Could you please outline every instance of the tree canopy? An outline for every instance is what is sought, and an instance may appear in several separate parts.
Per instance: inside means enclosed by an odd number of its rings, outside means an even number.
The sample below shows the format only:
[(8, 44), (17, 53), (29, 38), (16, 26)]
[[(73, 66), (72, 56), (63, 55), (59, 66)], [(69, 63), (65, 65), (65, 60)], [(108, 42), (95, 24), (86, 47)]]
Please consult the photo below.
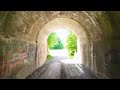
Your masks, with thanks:
[(60, 39), (57, 35), (56, 33), (51, 33), (48, 38), (48, 48), (53, 49), (63, 49), (64, 47), (61, 40)]
[(67, 43), (66, 47), (68, 50), (69, 57), (70, 56), (74, 56), (74, 53), (77, 52), (77, 38), (75, 34), (74, 33), (70, 33), (67, 38), (66, 43)]

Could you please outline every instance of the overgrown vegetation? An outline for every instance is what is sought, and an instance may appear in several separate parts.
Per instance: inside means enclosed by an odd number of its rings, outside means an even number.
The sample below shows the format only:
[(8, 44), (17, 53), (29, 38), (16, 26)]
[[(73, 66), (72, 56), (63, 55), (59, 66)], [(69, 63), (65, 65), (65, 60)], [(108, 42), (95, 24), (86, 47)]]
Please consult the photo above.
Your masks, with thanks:
[(63, 49), (64, 47), (61, 40), (60, 39), (57, 35), (56, 33), (51, 33), (48, 38), (48, 48), (51, 49)]
[[(64, 47), (61, 40), (60, 39), (57, 35), (56, 33), (51, 33), (48, 38), (48, 48), (53, 50), (56, 49), (63, 49)], [(49, 52), (48, 50), (47, 60), (51, 60), (52, 58), (52, 57)]]
[(76, 51), (77, 53), (77, 38), (75, 34), (74, 33), (70, 33), (67, 38), (66, 43), (67, 43), (66, 48), (68, 49), (68, 53), (69, 57), (73, 57), (75, 53)]
[(47, 60), (51, 60), (52, 58), (52, 56), (51, 55), (47, 55)]
[[(66, 48), (68, 50), (68, 54), (70, 58), (74, 58), (73, 57), (75, 53), (76, 51), (77, 53), (77, 38), (75, 34), (71, 32), (66, 39), (66, 44), (65, 48), (61, 40), (60, 41), (60, 37), (58, 37), (56, 33), (51, 33), (48, 38), (48, 49), (53, 49), (51, 50), (58, 49), (62, 49)], [(50, 60), (52, 59), (52, 57), (49, 53), (48, 51), (48, 54), (47, 59)]]
[(55, 33), (51, 33), (48, 38), (48, 48), (51, 49), (52, 49), (55, 44), (56, 42), (57, 44), (57, 34)]

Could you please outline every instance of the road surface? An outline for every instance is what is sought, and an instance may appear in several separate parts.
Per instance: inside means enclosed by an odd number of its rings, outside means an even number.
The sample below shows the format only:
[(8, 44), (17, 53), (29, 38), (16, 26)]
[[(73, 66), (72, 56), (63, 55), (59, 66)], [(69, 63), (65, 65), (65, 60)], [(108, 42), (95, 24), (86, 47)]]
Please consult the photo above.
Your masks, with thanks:
[(97, 79), (97, 77), (91, 72), (83, 66), (79, 64), (68, 64), (64, 63), (59, 60), (53, 60), (51, 61), (50, 61), (45, 64), (41, 67), (39, 68), (26, 78), (27, 79)]

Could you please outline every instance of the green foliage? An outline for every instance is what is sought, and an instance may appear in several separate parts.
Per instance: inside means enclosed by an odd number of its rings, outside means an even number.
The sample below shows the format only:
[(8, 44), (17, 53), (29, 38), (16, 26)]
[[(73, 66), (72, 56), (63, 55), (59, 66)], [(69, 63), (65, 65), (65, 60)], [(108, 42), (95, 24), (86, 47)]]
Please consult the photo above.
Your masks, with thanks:
[(48, 38), (48, 48), (52, 49), (53, 47), (57, 42), (57, 34), (55, 33), (51, 33)]
[(53, 58), (50, 54), (49, 49), (48, 51), (47, 60), (51, 60)]
[(75, 34), (71, 33), (70, 33), (67, 38), (67, 42), (65, 43), (67, 43), (66, 48), (68, 49), (68, 53), (70, 57), (73, 56), (74, 56), (74, 54), (77, 50), (77, 38)]
[(58, 37), (56, 33), (51, 33), (48, 38), (48, 48), (53, 49), (63, 49), (64, 48), (62, 42), (59, 37)]
[(52, 56), (51, 55), (47, 55), (47, 60), (51, 60), (52, 58)]
[(53, 49), (63, 49), (64, 47), (60, 39), (61, 38), (57, 38), (57, 44), (53, 46)]

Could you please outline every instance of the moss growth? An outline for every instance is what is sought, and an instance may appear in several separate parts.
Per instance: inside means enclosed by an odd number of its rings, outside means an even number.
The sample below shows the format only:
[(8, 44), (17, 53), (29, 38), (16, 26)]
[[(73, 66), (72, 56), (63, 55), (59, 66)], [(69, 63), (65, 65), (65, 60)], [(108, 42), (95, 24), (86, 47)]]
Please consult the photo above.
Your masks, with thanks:
[(14, 34), (15, 33), (12, 33), (16, 31), (12, 28), (16, 25), (12, 25), (12, 24), (14, 21), (13, 22), (14, 15), (17, 13), (15, 11), (11, 11), (10, 13), (9, 11), (5, 19), (5, 24), (3, 29), (5, 30), (3, 30), (6, 35), (10, 35)]
[(97, 20), (101, 29), (102, 33), (102, 39), (104, 43), (104, 44), (108, 44), (111, 43), (112, 33), (112, 28), (111, 24), (110, 19), (108, 16), (107, 12), (100, 15), (97, 15)]
[(120, 11), (114, 11), (116, 12), (110, 11), (112, 12), (108, 12), (109, 17), (112, 25), (113, 31), (112, 32), (114, 40), (115, 39), (119, 39), (120, 35), (120, 24), (119, 26), (120, 22)]

